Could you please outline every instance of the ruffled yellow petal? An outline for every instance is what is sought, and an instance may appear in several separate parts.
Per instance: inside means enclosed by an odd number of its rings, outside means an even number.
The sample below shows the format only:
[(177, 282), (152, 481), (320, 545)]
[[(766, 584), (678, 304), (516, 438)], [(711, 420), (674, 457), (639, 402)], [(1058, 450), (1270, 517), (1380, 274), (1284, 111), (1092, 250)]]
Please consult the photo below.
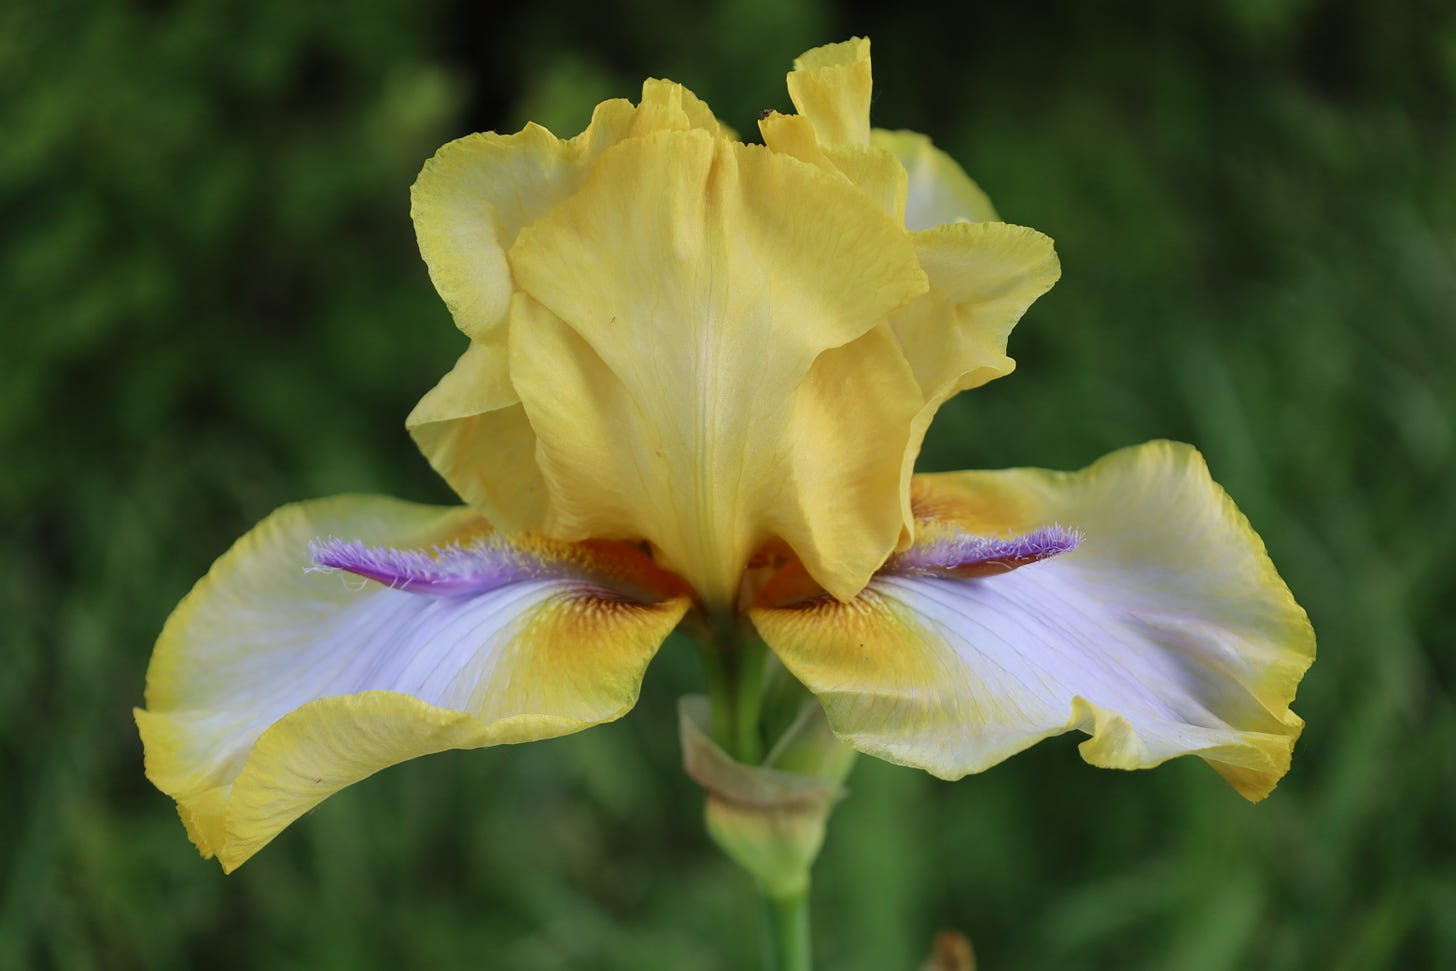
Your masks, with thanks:
[(759, 121), (765, 144), (772, 150), (841, 176), (913, 233), (917, 255), (930, 283), (927, 292), (894, 314), (888, 324), (920, 385), (920, 402), (901, 456), (903, 543), (910, 542), (908, 481), (927, 428), (939, 407), (953, 395), (1009, 373), (1015, 364), (1006, 353), (1008, 334), (1033, 301), (1052, 286), (1061, 271), (1050, 240), (1035, 231), (998, 222), (988, 199), (954, 162), (921, 134), (869, 129), (870, 66), (868, 41), (856, 40), (816, 49), (797, 60), (788, 82), (800, 115), (770, 114)]
[(872, 83), (869, 39), (854, 38), (848, 41), (822, 46), (809, 51), (797, 58), (787, 80), (790, 97), (799, 113), (810, 120), (821, 144), (868, 145), (870, 132), (869, 117)]
[(1060, 266), (1051, 240), (1033, 229), (995, 222), (951, 224), (913, 234), (918, 258), (930, 281), (930, 290), (891, 317), (889, 326), (915, 375), (922, 399), (912, 423), (901, 467), (904, 500), (903, 513), (909, 523), (909, 485), (921, 444), (937, 411), (950, 397), (1010, 373), (1016, 364), (1006, 353), (1009, 334), (1033, 301), (1048, 290), (1060, 276)]
[(1081, 753), (1093, 765), (1126, 769), (1148, 767), (1182, 754), (1199, 754), (1251, 801), (1264, 797), (1286, 771), (1303, 722), (1289, 709), (1298, 682), (1314, 656), (1313, 632), (1246, 520), (1208, 474), (1200, 455), (1188, 446), (1159, 442), (1114, 453), (1078, 474), (1026, 469), (919, 477), (914, 500), (924, 543), (942, 542), (948, 530), (978, 536), (1020, 536), (1057, 524), (1082, 531), (1077, 549), (995, 575), (962, 576), (890, 566), (851, 604), (821, 598), (751, 611), (755, 625), (789, 670), (820, 697), (835, 732), (858, 749), (951, 778), (982, 770), (1045, 737), (1076, 729), (1090, 734)]
[(959, 221), (994, 221), (999, 219), (988, 197), (951, 157), (934, 146), (927, 136), (914, 132), (871, 129), (868, 122), (872, 83), (868, 40), (855, 39), (812, 50), (795, 61), (795, 71), (788, 76), (788, 86), (799, 115), (771, 113), (759, 122), (765, 144), (772, 149), (821, 166), (834, 166), (913, 232)]
[(759, 124), (768, 148), (842, 176), (913, 232), (917, 255), (930, 283), (928, 291), (893, 317), (891, 327), (920, 382), (924, 406), (913, 441), (916, 447), (935, 410), (951, 395), (1010, 372), (1014, 364), (1005, 352), (1008, 333), (1033, 301), (1052, 286), (1061, 272), (1050, 239), (1032, 230), (998, 222), (988, 199), (954, 162), (921, 134), (868, 129), (870, 81), (868, 42), (858, 39), (813, 50), (796, 61), (789, 85), (817, 93), (795, 98), (800, 115), (768, 114)]
[(800, 114), (769, 113), (758, 123), (765, 144), (772, 150), (841, 174), (873, 199), (895, 222), (903, 224), (907, 192), (906, 172), (892, 148), (871, 145), (869, 112), (872, 84), (868, 39), (856, 38), (849, 41), (817, 48), (797, 58), (787, 80), (789, 92)]
[(1060, 267), (1051, 239), (1032, 229), (997, 222), (950, 224), (913, 234), (917, 256), (930, 281), (930, 291), (891, 317), (892, 330), (912, 367), (926, 399), (938, 405), (955, 392), (978, 386), (1010, 372), (1015, 364), (1005, 353), (1009, 334), (1029, 306), (1059, 279)]
[(423, 454), (458, 494), (500, 527), (512, 530), (539, 529), (544, 514), (545, 484), (535, 464), (535, 435), (508, 376), (506, 321), (515, 286), (504, 255), (520, 231), (578, 188), (603, 150), (621, 141), (659, 131), (702, 130), (721, 138), (732, 134), (691, 91), (670, 81), (648, 79), (638, 106), (620, 99), (599, 104), (586, 131), (567, 141), (534, 124), (513, 135), (477, 134), (449, 143), (427, 162), (412, 191), (412, 211), (421, 250), (435, 284), (461, 329), (474, 339), (454, 369), (419, 403), (406, 424)]
[(648, 80), (639, 106), (619, 98), (599, 104), (586, 131), (567, 141), (532, 123), (516, 134), (478, 133), (450, 142), (427, 161), (411, 191), (412, 213), (420, 250), (435, 286), (462, 331), (479, 342), (504, 341), (492, 332), (504, 325), (514, 289), (505, 255), (519, 232), (577, 189), (603, 150), (624, 139), (662, 130), (702, 129), (718, 137), (729, 133), (693, 93), (671, 81)]
[(847, 599), (861, 589), (892, 546), (897, 544), (906, 521), (902, 504), (894, 500), (900, 495), (906, 457), (918, 450), (916, 417), (918, 406), (914, 376), (887, 329), (879, 326), (849, 344), (825, 352), (817, 358), (796, 393), (783, 456), (781, 491), (768, 512), (769, 531), (790, 544), (809, 573), (836, 596)]
[(766, 146), (775, 151), (841, 175), (867, 195), (897, 223), (904, 223), (907, 199), (907, 175), (901, 163), (891, 151), (880, 147), (829, 143), (821, 144), (809, 119), (802, 115), (772, 113), (760, 119), (759, 127)]
[(424, 507), (377, 497), (343, 497), (282, 508), (237, 542), (177, 608), (161, 634), (148, 672), (147, 709), (136, 711), (150, 780), (177, 801), (180, 815), (201, 852), (233, 870), (303, 813), (337, 790), (393, 763), (437, 751), (532, 740), (566, 734), (622, 715), (634, 704), (646, 664), (689, 606), (678, 585), (630, 548), (492, 539), (489, 583), (468, 593), (420, 593), (353, 576), (310, 572), (310, 545), (315, 538), (334, 536), (402, 551), (486, 538), (489, 529), (470, 511)]
[[(516, 134), (479, 133), (447, 143), (426, 163), (412, 189), (411, 212), (421, 253), (435, 286), (461, 330), (475, 340), (501, 339), (492, 332), (504, 324), (513, 288), (505, 253), (519, 231), (576, 188), (589, 161), (568, 141), (560, 139), (544, 128), (531, 124)], [(598, 114), (616, 114), (622, 103), (608, 102), (598, 108)]]
[(489, 344), (473, 341), (451, 371), (416, 405), (405, 424), (421, 452), (458, 495), (499, 528), (509, 531), (540, 530), (544, 519), (546, 504), (545, 481), (536, 463), (536, 437), (509, 377), (507, 353)]
[[(908, 477), (929, 420), (946, 397), (1011, 370), (1005, 337), (1025, 307), (1056, 278), (1050, 242), (1032, 231), (996, 224), (940, 227), (912, 238), (930, 289), (901, 261), (899, 284), (885, 287), (853, 262), (893, 264), (911, 236), (868, 218), (866, 202), (904, 225), (909, 161), (920, 188), (960, 172), (927, 143), (906, 134), (869, 136), (869, 42), (856, 40), (813, 50), (797, 60), (789, 81), (800, 115), (772, 115), (761, 124), (771, 154), (733, 144), (706, 106), (678, 84), (649, 80), (639, 106), (605, 103), (582, 136), (565, 143), (538, 129), (469, 144), (472, 184), (458, 173), (447, 178), (449, 151), (427, 168), (416, 194), (468, 224), (506, 227), (489, 235), (488, 260), (439, 257), (471, 249), (426, 245), (426, 230), (455, 224), (421, 215), (422, 248), (435, 276), (462, 280), (490, 297), (489, 325), (451, 304), (476, 343), (411, 417), (408, 426), (434, 467), (473, 505), (507, 528), (537, 528), (570, 539), (599, 535), (648, 540), (714, 604), (730, 602), (746, 555), (778, 537), (791, 543), (817, 581), (844, 598), (854, 594), (884, 557), (885, 520), (900, 518), (899, 543), (909, 542)], [(822, 352), (851, 343), (875, 326), (878, 360), (844, 350), (814, 367), (843, 379), (840, 387), (806, 376)], [(533, 333), (512, 337), (501, 309), (520, 291), (530, 294), (517, 315), (543, 321)], [(818, 307), (835, 278), (868, 298), (858, 309)], [(826, 212), (856, 241), (871, 224), (882, 249), (829, 239)], [(548, 172), (524, 192), (513, 168), (544, 164)], [(884, 470), (893, 464), (901, 476), (897, 502), (883, 501)], [(506, 219), (479, 186), (489, 183), (516, 205)], [(723, 328), (724, 313), (756, 315), (757, 326)], [(502, 246), (514, 246), (502, 279), (493, 268)], [(618, 324), (623, 296), (643, 305)], [(580, 383), (574, 396), (560, 392), (567, 373)], [(676, 501), (661, 489), (665, 477), (678, 482)], [(820, 278), (785, 287), (795, 271)], [(838, 417), (863, 419), (857, 436)], [(873, 407), (850, 403), (857, 386)], [(673, 154), (696, 159), (676, 172)], [(794, 159), (820, 170), (818, 177), (790, 164)], [(517, 363), (499, 358), (509, 345)]]
[(626, 136), (638, 137), (658, 131), (702, 130), (717, 138), (734, 138), (734, 132), (715, 117), (706, 103), (681, 84), (664, 79), (649, 79), (643, 84), (642, 96)]
[(990, 200), (954, 159), (933, 145), (929, 136), (910, 131), (874, 129), (870, 136), (870, 145), (890, 152), (899, 160), (906, 174), (908, 196), (904, 211), (904, 223), (909, 230), (918, 231), (958, 221), (995, 221), (999, 219)]
[[(836, 504), (879, 530), (880, 508), (898, 506), (896, 492), (882, 493), (882, 457), (868, 470), (853, 465), (875, 449), (880, 424), (860, 433), (865, 446), (821, 438), (825, 408), (799, 402), (799, 389), (820, 355), (856, 340), (925, 288), (908, 236), (842, 179), (767, 150), (683, 131), (632, 139), (603, 154), (583, 189), (521, 234), (509, 257), (514, 275), (531, 300), (518, 302), (511, 328), (511, 377), (535, 429), (549, 493), (547, 531), (567, 539), (594, 536), (651, 541), (665, 566), (682, 574), (707, 602), (731, 606), (746, 561), (756, 547), (779, 534), (827, 537), (837, 530), (838, 513), (811, 507), (794, 477), (794, 449), (805, 441), (837, 441), (846, 449), (834, 463), (811, 471), (846, 483), (851, 492)], [(836, 551), (820, 582), (846, 597), (860, 587), (895, 544), (897, 529)], [(906, 367), (890, 347), (882, 360), (865, 359), (861, 382), (908, 389)], [(899, 449), (904, 428), (876, 447)], [(800, 556), (824, 558), (815, 549), (799, 548)], [(824, 381), (812, 381), (810, 396), (824, 390)]]

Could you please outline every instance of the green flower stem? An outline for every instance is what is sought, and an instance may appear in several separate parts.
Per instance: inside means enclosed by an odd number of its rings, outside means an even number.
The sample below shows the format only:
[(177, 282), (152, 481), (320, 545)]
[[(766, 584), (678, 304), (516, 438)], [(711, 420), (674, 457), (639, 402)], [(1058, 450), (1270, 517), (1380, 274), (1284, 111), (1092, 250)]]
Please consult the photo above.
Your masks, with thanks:
[(757, 637), (744, 637), (736, 617), (714, 617), (708, 637), (699, 641), (700, 655), (705, 673), (711, 708), (711, 727), (714, 740), (737, 761), (751, 765), (759, 765), (763, 756), (763, 743), (760, 726), (766, 667), (766, 647)]
[(765, 967), (772, 971), (810, 971), (812, 966), (808, 898), (808, 890), (806, 886), (802, 892), (781, 898), (764, 896), (764, 909), (767, 932), (765, 936)]
[[(707, 726), (716, 745), (731, 759), (745, 766), (761, 766), (765, 755), (763, 716), (769, 666), (766, 645), (733, 616), (714, 616), (698, 642), (707, 685), (710, 711)], [(764, 913), (765, 941), (765, 967), (771, 971), (811, 971), (811, 959), (807, 877), (790, 893), (771, 893), (763, 883), (759, 884)], [(714, 839), (760, 880), (751, 863), (736, 855), (731, 838), (715, 832)], [(766, 814), (762, 839), (775, 839), (772, 817)]]

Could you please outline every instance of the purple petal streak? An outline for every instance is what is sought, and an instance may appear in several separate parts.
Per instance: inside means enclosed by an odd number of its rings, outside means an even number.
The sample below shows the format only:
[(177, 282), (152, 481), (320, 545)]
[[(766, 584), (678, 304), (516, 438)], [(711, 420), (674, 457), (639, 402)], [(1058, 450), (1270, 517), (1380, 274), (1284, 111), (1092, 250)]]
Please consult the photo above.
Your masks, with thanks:
[(1015, 536), (1005, 537), (952, 533), (934, 536), (924, 543), (919, 543), (893, 558), (887, 566), (887, 572), (904, 575), (948, 574), (969, 577), (986, 576), (1004, 572), (1076, 549), (1084, 538), (1080, 531), (1055, 524)]
[(454, 544), (426, 550), (368, 546), (360, 542), (331, 538), (314, 540), (309, 546), (314, 565), (308, 569), (313, 572), (346, 571), (401, 590), (438, 596), (475, 595), (516, 582), (562, 575), (539, 559), (502, 543), (484, 539), (465, 545)]

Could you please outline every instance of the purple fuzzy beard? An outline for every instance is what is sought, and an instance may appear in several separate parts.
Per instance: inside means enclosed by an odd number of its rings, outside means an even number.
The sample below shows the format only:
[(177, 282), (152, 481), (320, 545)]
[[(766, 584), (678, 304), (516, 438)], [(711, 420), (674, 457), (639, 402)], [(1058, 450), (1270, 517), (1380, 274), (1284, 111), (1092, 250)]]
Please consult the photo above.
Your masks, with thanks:
[(467, 546), (450, 545), (427, 550), (410, 550), (368, 546), (360, 542), (331, 538), (314, 540), (309, 546), (314, 565), (309, 570), (321, 572), (341, 570), (385, 584), (391, 588), (436, 596), (477, 595), (520, 581), (562, 576), (561, 570), (553, 571), (542, 561), (503, 544), (480, 540)]
[(900, 575), (925, 575), (948, 574), (970, 577), (992, 575), (1075, 550), (1085, 538), (1080, 531), (1052, 524), (1011, 538), (957, 533), (934, 537), (924, 544), (918, 544), (891, 559), (884, 572)]

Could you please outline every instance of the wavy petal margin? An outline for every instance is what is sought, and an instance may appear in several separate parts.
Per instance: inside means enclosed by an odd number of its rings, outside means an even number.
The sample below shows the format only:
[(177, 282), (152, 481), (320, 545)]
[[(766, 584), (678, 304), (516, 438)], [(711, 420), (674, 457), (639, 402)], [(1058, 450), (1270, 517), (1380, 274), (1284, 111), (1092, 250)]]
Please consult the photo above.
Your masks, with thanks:
[(767, 148), (844, 178), (910, 232), (918, 260), (930, 283), (926, 291), (891, 315), (885, 325), (910, 364), (920, 388), (920, 400), (902, 456), (902, 544), (910, 542), (909, 482), (922, 440), (938, 408), (952, 396), (1010, 373), (1016, 364), (1006, 353), (1009, 335), (1027, 309), (1059, 279), (1061, 269), (1051, 239), (1031, 229), (1000, 222), (988, 198), (955, 161), (920, 133), (869, 128), (872, 76), (869, 41), (857, 38), (811, 50), (796, 60), (787, 82), (799, 115), (768, 113), (758, 123)]
[(578, 189), (603, 150), (621, 141), (655, 131), (701, 129), (718, 138), (731, 136), (701, 100), (681, 85), (651, 78), (644, 83), (641, 101), (635, 106), (623, 98), (599, 103), (586, 130), (571, 139), (561, 139), (534, 122), (515, 134), (477, 133), (449, 142), (425, 163), (411, 191), (411, 213), (420, 250), (436, 289), (449, 308), (459, 328), (474, 340), (504, 342), (498, 332), (505, 325), (514, 287), (505, 255), (520, 231)]
[[(149, 780), (177, 801), (180, 816), (203, 857), (217, 856), (226, 872), (236, 868), (297, 818), (329, 795), (392, 764), (429, 753), (559, 736), (620, 717), (634, 705), (647, 664), (690, 605), (678, 583), (629, 546), (502, 539), (467, 510), (421, 506), (386, 498), (357, 496), (289, 505), (272, 514), (221, 558), (173, 613), (161, 634), (148, 673), (147, 710), (136, 710)], [(310, 566), (310, 542), (328, 536), (394, 550), (418, 565), (449, 549), (452, 570), (468, 554), (451, 545), (472, 542), (488, 554), (496, 576), (463, 595), (420, 593)]]
[(790, 671), (819, 697), (837, 734), (862, 751), (952, 779), (983, 770), (1047, 737), (1077, 729), (1090, 735), (1080, 750), (1091, 765), (1128, 769), (1150, 767), (1184, 753), (1201, 756), (1250, 801), (1265, 797), (1285, 773), (1303, 722), (1289, 709), (1297, 684), (1314, 657), (1314, 633), (1247, 521), (1210, 477), (1199, 452), (1186, 445), (1155, 442), (1113, 453), (1078, 474), (1022, 469), (918, 477), (914, 494), (921, 543), (943, 543), (947, 532), (1014, 538), (1059, 525), (1080, 532), (1078, 548), (997, 574), (968, 578), (895, 570), (895, 560), (850, 604), (821, 597), (783, 607), (761, 607), (750, 612), (756, 627)]
[(406, 420), (406, 429), (430, 464), (454, 491), (490, 522), (506, 532), (540, 532), (546, 513), (546, 485), (536, 461), (537, 438), (510, 378), (506, 348), (473, 340), (454, 366), (417, 404)]
[(821, 144), (867, 145), (870, 137), (869, 110), (872, 93), (872, 78), (869, 39), (857, 37), (847, 41), (820, 46), (802, 54), (794, 62), (794, 69), (787, 77), (788, 92), (799, 114), (809, 119)]

